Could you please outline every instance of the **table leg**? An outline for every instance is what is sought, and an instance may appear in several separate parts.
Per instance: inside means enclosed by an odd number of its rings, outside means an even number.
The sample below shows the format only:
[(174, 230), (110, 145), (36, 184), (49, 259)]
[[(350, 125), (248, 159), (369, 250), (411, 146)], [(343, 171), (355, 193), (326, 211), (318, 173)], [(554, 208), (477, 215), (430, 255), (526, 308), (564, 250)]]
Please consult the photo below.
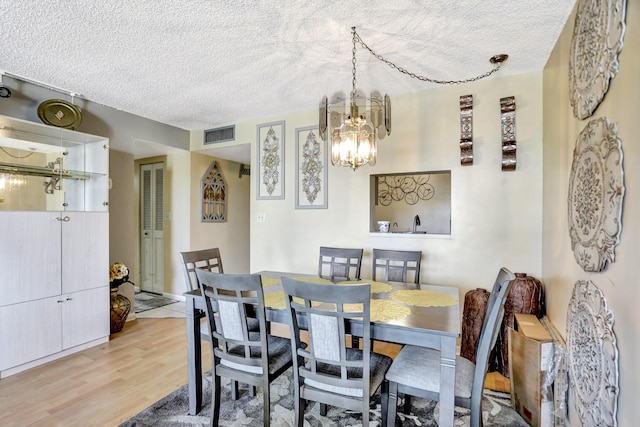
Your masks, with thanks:
[(446, 337), (442, 338), (441, 347), (440, 398), (439, 396), (440, 408), (438, 425), (441, 427), (448, 426), (453, 426), (454, 418), (455, 386), (456, 345), (456, 339)]
[(202, 371), (200, 327), (200, 320), (201, 316), (195, 306), (195, 298), (186, 298), (186, 305), (187, 344), (188, 372), (189, 415), (197, 415), (200, 411), (202, 407)]

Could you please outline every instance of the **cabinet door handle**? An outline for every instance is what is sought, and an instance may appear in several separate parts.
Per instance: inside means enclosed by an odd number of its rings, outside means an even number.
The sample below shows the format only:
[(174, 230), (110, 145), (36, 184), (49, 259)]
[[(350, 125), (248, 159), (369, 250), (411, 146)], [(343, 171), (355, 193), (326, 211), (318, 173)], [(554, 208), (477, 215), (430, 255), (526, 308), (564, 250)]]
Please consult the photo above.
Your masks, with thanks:
[(66, 301), (70, 301), (73, 299), (69, 297), (68, 298), (67, 296)]
[(57, 303), (62, 303), (65, 301), (63, 300), (57, 300)]
[(54, 219), (58, 221), (68, 222), (70, 221), (70, 217), (68, 216), (64, 216), (66, 217), (55, 217)]

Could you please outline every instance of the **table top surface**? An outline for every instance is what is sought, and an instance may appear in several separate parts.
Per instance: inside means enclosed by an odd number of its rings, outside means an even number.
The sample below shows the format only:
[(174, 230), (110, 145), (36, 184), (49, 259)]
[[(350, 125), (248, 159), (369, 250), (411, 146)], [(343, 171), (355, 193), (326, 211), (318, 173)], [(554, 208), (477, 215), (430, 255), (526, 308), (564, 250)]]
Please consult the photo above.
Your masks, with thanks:
[[(373, 326), (377, 325), (405, 330), (413, 330), (442, 335), (459, 337), (461, 328), (460, 313), (459, 291), (457, 287), (421, 284), (417, 286), (413, 283), (391, 282), (384, 282), (389, 284), (390, 288), (387, 292), (371, 293), (371, 301), (392, 301), (408, 308), (408, 316), (397, 319), (387, 319), (380, 321), (372, 321)], [(406, 290), (417, 290), (433, 292), (456, 299), (454, 304), (443, 306), (420, 306), (394, 299), (394, 292)], [(262, 271), (258, 273), (264, 278), (279, 279), (282, 277), (318, 279), (317, 275), (271, 271)], [(277, 283), (264, 287), (265, 298), (270, 294), (276, 292), (282, 292), (282, 285)], [(200, 297), (200, 290), (185, 292), (186, 297)], [(268, 307), (264, 307), (268, 311), (284, 311)], [(372, 283), (367, 279), (361, 279), (361, 283)]]

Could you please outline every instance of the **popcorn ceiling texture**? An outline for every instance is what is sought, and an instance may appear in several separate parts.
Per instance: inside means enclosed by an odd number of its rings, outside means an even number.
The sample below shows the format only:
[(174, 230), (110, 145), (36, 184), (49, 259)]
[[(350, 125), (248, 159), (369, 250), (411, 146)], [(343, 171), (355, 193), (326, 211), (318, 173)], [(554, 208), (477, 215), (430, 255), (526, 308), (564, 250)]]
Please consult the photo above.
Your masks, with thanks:
[[(351, 90), (351, 27), (356, 25), (358, 33), (370, 47), (408, 71), (438, 79), (465, 79), (492, 69), (488, 59), (496, 53), (509, 53), (510, 59), (494, 77), (542, 70), (559, 34), (572, 11), (574, 0), (491, 0), (357, 0), (353, 1), (197, 0), (32, 0), (26, 1), (0, 0), (0, 43), (3, 47), (0, 70), (82, 95), (86, 99), (187, 130), (204, 129), (245, 120), (316, 108), (322, 96)], [(432, 86), (401, 74), (357, 48), (357, 87), (367, 92), (375, 90), (392, 95), (423, 90)]]

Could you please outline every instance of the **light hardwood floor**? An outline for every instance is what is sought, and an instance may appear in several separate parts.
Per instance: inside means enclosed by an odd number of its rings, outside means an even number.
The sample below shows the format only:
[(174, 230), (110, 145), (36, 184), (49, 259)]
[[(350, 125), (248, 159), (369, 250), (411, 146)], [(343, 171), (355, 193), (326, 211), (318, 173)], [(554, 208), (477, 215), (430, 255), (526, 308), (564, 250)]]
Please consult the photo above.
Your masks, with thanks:
[[(139, 319), (127, 323), (122, 331), (111, 336), (111, 340), (104, 344), (0, 380), (0, 426), (36, 426), (103, 427), (116, 426), (186, 383), (187, 379), (186, 322), (185, 318)], [(399, 349), (398, 345), (375, 342), (375, 350), (393, 357)], [(208, 345), (203, 345), (204, 369), (210, 369), (210, 355)], [(273, 333), (286, 335), (287, 329), (274, 324)], [(497, 375), (498, 382), (505, 380)]]
[[(184, 318), (167, 318), (163, 319), (139, 319), (127, 323), (122, 331), (112, 335), (109, 342), (101, 345), (0, 380), (0, 426), (116, 426), (187, 382), (186, 353), (186, 322)], [(210, 366), (210, 357), (206, 346), (204, 358), (208, 370)]]

